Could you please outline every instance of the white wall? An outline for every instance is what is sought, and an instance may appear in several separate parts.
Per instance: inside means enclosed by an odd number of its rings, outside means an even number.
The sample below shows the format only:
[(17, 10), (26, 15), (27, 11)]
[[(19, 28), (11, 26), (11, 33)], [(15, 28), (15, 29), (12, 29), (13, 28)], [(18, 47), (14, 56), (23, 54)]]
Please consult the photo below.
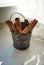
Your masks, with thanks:
[[(17, 8), (18, 8), (18, 12), (22, 14), (25, 16), (30, 18), (36, 18), (39, 22), (44, 24), (44, 0), (1, 0), (1, 2), (4, 2), (0, 4), (3, 4), (3, 6), (8, 6), (9, 5), (11, 6), (11, 5), (14, 5), (15, 6), (16, 4)], [(5, 5), (4, 4), (5, 3)], [(2, 6), (2, 5), (1, 6)]]
[(0, 7), (0, 23), (4, 23), (6, 20), (10, 18), (11, 14), (17, 11), (17, 7), (16, 6), (12, 7), (13, 6), (9, 7), (11, 6), (7, 7)]
[(44, 0), (27, 0), (27, 4), (28, 14), (29, 18), (32, 17), (32, 18), (36, 18), (39, 22), (44, 24)]

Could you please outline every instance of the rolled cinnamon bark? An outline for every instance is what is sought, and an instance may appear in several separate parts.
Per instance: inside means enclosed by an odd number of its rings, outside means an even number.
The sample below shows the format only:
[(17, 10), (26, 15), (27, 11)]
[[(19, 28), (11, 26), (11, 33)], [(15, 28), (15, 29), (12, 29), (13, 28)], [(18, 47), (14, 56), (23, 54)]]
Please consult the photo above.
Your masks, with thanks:
[(24, 30), (26, 26), (30, 25), (29, 24), (25, 22), (21, 22), (22, 30)]
[(30, 24), (26, 27), (25, 28), (23, 31), (17, 26), (17, 28), (19, 32), (19, 33), (23, 34), (27, 34), (28, 32), (32, 31), (32, 30), (37, 23), (38, 22), (35, 18), (34, 20), (30, 22)]
[(21, 21), (20, 23), (20, 18), (17, 17), (15, 20), (14, 26), (15, 25), (17, 25), (22, 31)]
[(38, 22), (35, 18), (33, 21), (31, 21), (29, 26), (28, 27), (30, 30), (31, 31)]
[(25, 27), (25, 24), (24, 25), (25, 28), (22, 30), (22, 28), (19, 18), (16, 18), (15, 23), (13, 25), (12, 21), (9, 20), (5, 21), (6, 23), (9, 27), (11, 31), (16, 31), (22, 34), (26, 34), (31, 31), (32, 31), (34, 27), (37, 23), (38, 21), (35, 19), (29, 23), (30, 24)]
[(15, 31), (16, 29), (13, 23), (11, 22), (13, 21), (8, 20), (4, 22), (6, 22), (6, 23), (9, 27), (11, 31)]
[(23, 31), (25, 27), (29, 25), (29, 23), (27, 19), (25, 19), (24, 22), (21, 22), (22, 29)]

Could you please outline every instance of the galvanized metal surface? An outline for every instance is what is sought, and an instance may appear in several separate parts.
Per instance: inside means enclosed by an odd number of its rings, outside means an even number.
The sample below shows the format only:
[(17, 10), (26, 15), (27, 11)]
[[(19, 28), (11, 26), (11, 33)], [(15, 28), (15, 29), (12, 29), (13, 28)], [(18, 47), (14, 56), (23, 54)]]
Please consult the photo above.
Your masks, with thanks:
[(29, 47), (30, 45), (31, 32), (27, 33), (29, 34), (23, 35), (21, 34), (15, 31), (16, 32), (11, 31), (13, 40), (13, 44), (15, 48), (22, 50), (23, 50)]

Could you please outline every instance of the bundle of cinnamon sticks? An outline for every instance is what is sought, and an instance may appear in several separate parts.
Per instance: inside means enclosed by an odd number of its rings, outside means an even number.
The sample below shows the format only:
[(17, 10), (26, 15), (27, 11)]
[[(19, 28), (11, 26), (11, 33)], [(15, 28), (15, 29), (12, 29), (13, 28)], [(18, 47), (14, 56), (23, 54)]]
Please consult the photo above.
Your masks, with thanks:
[(5, 21), (8, 26), (9, 26), (10, 30), (15, 32), (16, 31), (20, 33), (21, 34), (26, 34), (33, 30), (34, 26), (38, 23), (38, 20), (34, 19), (33, 21), (30, 21), (30, 24), (26, 18), (24, 21), (25, 22), (20, 22), (20, 18), (16, 17), (18, 18), (15, 18), (15, 23), (13, 25), (13, 21), (9, 20)]

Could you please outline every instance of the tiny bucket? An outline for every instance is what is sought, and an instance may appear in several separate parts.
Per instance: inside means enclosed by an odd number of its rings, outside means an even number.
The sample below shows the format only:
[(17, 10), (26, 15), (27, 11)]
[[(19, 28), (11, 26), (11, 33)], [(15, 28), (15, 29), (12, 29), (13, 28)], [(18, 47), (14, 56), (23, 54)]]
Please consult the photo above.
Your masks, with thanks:
[[(14, 32), (14, 31), (11, 31), (11, 34), (12, 34), (12, 39), (13, 39), (13, 45), (16, 48), (20, 50), (24, 50), (24, 49), (27, 49), (30, 45), (31, 34), (32, 32), (31, 31), (28, 33), (27, 34), (21, 34), (20, 33), (16, 31)], [(17, 12), (12, 14), (10, 18), (11, 21), (12, 17), (14, 14), (18, 14), (16, 15), (17, 17), (19, 16), (19, 17), (21, 17), (21, 15), (22, 15), (22, 18), (24, 21), (25, 17), (23, 15)], [(20, 14), (20, 15), (19, 14)], [(18, 16), (17, 16), (18, 15)]]

